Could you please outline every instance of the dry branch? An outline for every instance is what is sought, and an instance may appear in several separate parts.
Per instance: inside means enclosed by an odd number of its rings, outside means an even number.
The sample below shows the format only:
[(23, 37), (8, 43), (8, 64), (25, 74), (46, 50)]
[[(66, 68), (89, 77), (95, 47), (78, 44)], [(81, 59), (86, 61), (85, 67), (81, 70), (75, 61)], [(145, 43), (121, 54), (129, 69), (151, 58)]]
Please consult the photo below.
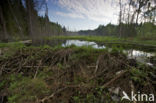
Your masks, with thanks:
[(44, 98), (39, 101), (39, 103), (43, 103), (47, 100), (51, 99), (52, 98), (57, 94), (68, 88), (69, 87), (65, 87), (60, 89), (59, 89), (55, 92), (51, 94), (51, 95)]
[(42, 64), (42, 60), (39, 61), (39, 66), (38, 66), (34, 76), (34, 80), (36, 78), (37, 74), (41, 64)]
[(124, 71), (123, 71), (115, 77), (108, 82), (103, 85), (102, 88), (105, 88), (115, 81), (122, 76), (128, 71), (126, 70)]

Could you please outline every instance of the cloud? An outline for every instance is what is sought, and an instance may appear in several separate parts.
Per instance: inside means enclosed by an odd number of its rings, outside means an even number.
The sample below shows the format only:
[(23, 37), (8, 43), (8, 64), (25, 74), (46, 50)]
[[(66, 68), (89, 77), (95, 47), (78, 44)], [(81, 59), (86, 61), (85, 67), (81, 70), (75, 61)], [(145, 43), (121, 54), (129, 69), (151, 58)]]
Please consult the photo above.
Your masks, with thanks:
[(116, 23), (117, 23), (119, 8), (117, 5), (118, 1), (119, 0), (58, 0), (58, 5), (69, 12), (66, 13), (62, 12), (57, 12), (57, 16), (58, 15), (74, 18), (81, 18), (88, 19), (100, 22), (109, 23), (109, 22)]
[(56, 12), (56, 14), (61, 16), (74, 18), (79, 18), (83, 19), (85, 18), (81, 15), (80, 15), (73, 13), (68, 13), (60, 12)]

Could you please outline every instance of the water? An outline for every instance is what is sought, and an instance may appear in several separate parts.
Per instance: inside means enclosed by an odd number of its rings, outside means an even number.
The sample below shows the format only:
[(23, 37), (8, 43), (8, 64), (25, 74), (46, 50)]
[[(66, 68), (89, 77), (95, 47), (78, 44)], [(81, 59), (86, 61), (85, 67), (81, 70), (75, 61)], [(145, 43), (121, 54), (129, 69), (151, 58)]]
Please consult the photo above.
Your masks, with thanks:
[[(126, 53), (129, 59), (135, 59), (139, 62), (149, 64), (147, 65), (152, 65), (149, 60), (150, 56), (151, 57), (156, 55), (153, 53), (146, 52), (138, 50), (132, 49), (128, 49), (130, 50), (125, 50), (122, 52)], [(81, 47), (82, 46), (90, 46), (97, 49), (103, 49), (107, 47), (104, 45), (99, 45), (95, 42), (86, 41), (76, 40), (66, 40), (66, 42), (62, 43), (62, 46), (65, 47), (73, 45)]]
[(148, 65), (153, 66), (152, 62), (151, 64), (149, 58), (155, 56), (155, 54), (154, 53), (150, 53), (138, 50), (130, 49), (132, 50), (124, 50), (124, 53), (126, 53), (128, 58), (131, 59), (136, 59), (138, 62), (143, 63)]
[(64, 47), (65, 47), (73, 45), (81, 47), (82, 46), (90, 46), (97, 49), (102, 49), (107, 48), (103, 45), (104, 46), (99, 46), (97, 43), (88, 41), (72, 40), (67, 40), (66, 42), (61, 45)]

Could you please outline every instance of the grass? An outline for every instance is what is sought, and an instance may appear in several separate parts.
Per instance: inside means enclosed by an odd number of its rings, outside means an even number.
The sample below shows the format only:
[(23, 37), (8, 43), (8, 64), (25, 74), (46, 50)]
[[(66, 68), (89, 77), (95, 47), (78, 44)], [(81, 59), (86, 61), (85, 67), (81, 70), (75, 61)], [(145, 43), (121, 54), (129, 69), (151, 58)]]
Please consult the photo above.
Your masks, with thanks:
[(0, 48), (7, 48), (5, 47), (12, 48), (21, 48), (25, 47), (25, 45), (19, 42), (11, 42), (7, 43), (0, 43)]
[(156, 45), (156, 40), (148, 40), (150, 39), (145, 40), (141, 38), (137, 37), (133, 38), (120, 38), (113, 36), (83, 36), (78, 35), (74, 36), (56, 36), (46, 37), (45, 39), (51, 40), (56, 39), (63, 39), (67, 40), (65, 39), (80, 40), (92, 41), (104, 43), (110, 43), (108, 42), (113, 43), (121, 43), (128, 44), (130, 43), (141, 44)]
[[(96, 36), (80, 36), (76, 35), (78, 36), (57, 36), (47, 37), (44, 39), (51, 39), (49, 40), (56, 39), (71, 39), (76, 40), (74, 39), (78, 40), (76, 39), (81, 40), (94, 41), (98, 42), (109, 41), (116, 41), (121, 40), (121, 39), (114, 37), (110, 37)], [(122, 40), (124, 40), (123, 38)]]
[(15, 78), (14, 82), (13, 80), (12, 80), (9, 88), (8, 88), (10, 96), (9, 95), (8, 102), (11, 103), (22, 103), (24, 101), (31, 102), (35, 102), (35, 99), (46, 95), (49, 93), (49, 89), (48, 89), (46, 84), (45, 81), (41, 80), (43, 79), (38, 78), (32, 79), (28, 77), (20, 77), (20, 79), (15, 75), (11, 75), (12, 78)]

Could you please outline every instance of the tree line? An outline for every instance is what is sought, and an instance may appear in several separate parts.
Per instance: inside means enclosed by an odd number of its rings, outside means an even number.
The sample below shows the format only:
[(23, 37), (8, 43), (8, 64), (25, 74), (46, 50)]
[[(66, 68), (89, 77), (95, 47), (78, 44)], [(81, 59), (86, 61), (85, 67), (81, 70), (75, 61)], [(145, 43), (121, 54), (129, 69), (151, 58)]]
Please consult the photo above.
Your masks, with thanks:
[[(48, 13), (48, 8), (45, 0), (0, 0), (0, 41), (6, 41), (14, 39), (24, 39), (29, 37), (34, 39), (35, 38), (43, 36), (57, 35), (61, 35), (65, 33), (66, 29), (61, 27), (62, 26), (57, 23), (52, 22), (49, 20)], [(45, 15), (43, 16), (39, 16), (39, 11), (43, 10), (45, 11)]]
[[(152, 39), (156, 38), (156, 25), (152, 24), (154, 23), (146, 22), (147, 23), (142, 23), (137, 25), (136, 27), (135, 24), (131, 24), (131, 28), (128, 24), (121, 24), (122, 26), (122, 30), (120, 33), (120, 26), (118, 25), (110, 24), (112, 23), (105, 25), (107, 26), (103, 25), (99, 25), (99, 27), (93, 30), (82, 30), (78, 32), (78, 34), (83, 35), (89, 35), (104, 36), (112, 36), (121, 37), (119, 36), (124, 37), (132, 37), (147, 38), (154, 38)], [(121, 33), (122, 33), (122, 35), (118, 34)]]

